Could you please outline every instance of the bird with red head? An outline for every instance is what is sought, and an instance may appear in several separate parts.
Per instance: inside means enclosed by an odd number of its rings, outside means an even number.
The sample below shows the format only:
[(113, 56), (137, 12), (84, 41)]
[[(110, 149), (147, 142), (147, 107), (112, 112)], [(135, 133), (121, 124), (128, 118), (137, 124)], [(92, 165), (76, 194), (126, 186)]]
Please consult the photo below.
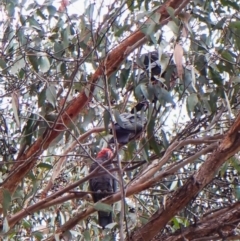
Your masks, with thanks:
[(106, 160), (110, 160), (113, 156), (113, 152), (108, 148), (105, 148), (101, 149), (101, 151), (97, 154), (97, 158), (103, 159)]
[[(101, 169), (102, 173), (101, 176), (98, 176), (91, 179), (89, 181), (90, 190), (94, 193), (92, 193), (93, 200), (95, 203), (111, 195), (115, 192), (116, 192), (116, 181), (114, 177), (105, 171)], [(91, 172), (100, 165), (97, 163), (102, 164), (113, 157), (113, 152), (108, 148), (103, 148), (97, 155), (96, 160), (97, 161), (93, 163), (90, 168), (90, 172)], [(108, 224), (112, 223), (112, 212), (100, 211), (98, 211), (98, 222), (100, 226), (104, 229)], [(113, 164), (110, 163), (103, 167), (105, 168), (105, 169), (109, 171), (109, 170), (114, 168)]]

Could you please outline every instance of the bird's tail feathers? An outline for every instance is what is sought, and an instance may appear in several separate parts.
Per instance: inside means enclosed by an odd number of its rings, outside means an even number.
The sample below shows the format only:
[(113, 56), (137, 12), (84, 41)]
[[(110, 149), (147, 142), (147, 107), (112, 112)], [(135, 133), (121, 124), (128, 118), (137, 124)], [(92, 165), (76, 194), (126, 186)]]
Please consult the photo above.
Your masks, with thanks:
[[(129, 141), (129, 133), (124, 133), (120, 135), (117, 135), (117, 141), (119, 144), (123, 144), (124, 145), (128, 143)], [(110, 144), (114, 143), (114, 137), (112, 137), (109, 141), (108, 143)]]
[(99, 224), (103, 229), (109, 224), (113, 222), (112, 219), (112, 214), (111, 212), (107, 212), (99, 211), (98, 214), (98, 218)]

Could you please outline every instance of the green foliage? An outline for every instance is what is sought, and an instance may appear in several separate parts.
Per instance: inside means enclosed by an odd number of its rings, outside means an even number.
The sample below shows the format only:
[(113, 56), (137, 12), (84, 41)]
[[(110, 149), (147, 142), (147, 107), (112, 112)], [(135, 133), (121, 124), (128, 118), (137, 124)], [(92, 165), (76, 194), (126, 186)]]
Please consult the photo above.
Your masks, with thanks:
[[(148, 100), (149, 104), (148, 110), (144, 113), (149, 120), (141, 136), (127, 145), (118, 149), (118, 157), (122, 162), (124, 173), (121, 177), (125, 188), (154, 162), (160, 163), (161, 159), (172, 147), (173, 141), (195, 140), (213, 137), (225, 133), (239, 111), (240, 97), (240, 70), (239, 65), (240, 37), (239, 5), (237, 1), (220, 0), (216, 1), (190, 1), (187, 8), (190, 12), (188, 21), (184, 11), (180, 18), (174, 15), (175, 10), (169, 6), (166, 10), (170, 16), (167, 26), (158, 24), (162, 17), (157, 10), (165, 1), (144, 0), (108, 1), (70, 1), (65, 8), (61, 9), (63, 1), (23, 1), (5, 0), (1, 4), (2, 17), (0, 23), (1, 31), (0, 82), (0, 178), (3, 183), (8, 180), (10, 171), (17, 165), (23, 165), (30, 160), (26, 153), (37, 141), (41, 142), (39, 150), (31, 149), (31, 154), (37, 163), (23, 179), (13, 194), (7, 190), (3, 190), (3, 233), (11, 240), (33, 237), (37, 240), (42, 240), (54, 234), (57, 241), (62, 239), (55, 231), (78, 212), (84, 212), (89, 205), (89, 200), (77, 198), (42, 208), (36, 211), (28, 213), (11, 228), (6, 217), (13, 217), (29, 207), (40, 203), (49, 182), (53, 179), (54, 185), (46, 194), (48, 196), (87, 176), (90, 156), (94, 158), (100, 149), (107, 146), (107, 141), (111, 138), (109, 132), (110, 114), (111, 109), (117, 123), (121, 126), (120, 113), (129, 112), (138, 101)], [(196, 172), (212, 151), (198, 157), (180, 167), (178, 166), (208, 146), (208, 142), (186, 144), (171, 152), (170, 157), (153, 176), (164, 173), (164, 178), (145, 190), (125, 199), (125, 207), (120, 208), (99, 202), (93, 205), (96, 210), (113, 211), (115, 224), (110, 225), (112, 233), (119, 233), (119, 222), (121, 210), (125, 210), (126, 219), (129, 233), (148, 221), (157, 210), (164, 205), (166, 199)], [(236, 157), (230, 159), (219, 171), (209, 185), (168, 224), (170, 228), (162, 231), (163, 235), (171, 235), (171, 232), (195, 223), (196, 218), (200, 218), (210, 211), (225, 207), (232, 203), (239, 201), (239, 161)], [(112, 50), (137, 30), (145, 34), (148, 41), (125, 58), (119, 67), (110, 77), (105, 74), (105, 64)], [(77, 238), (84, 240), (100, 240), (103, 231), (98, 228), (95, 216), (91, 214), (91, 218), (80, 220), (78, 224), (66, 234), (72, 239)], [(81, 92), (92, 98), (76, 119), (71, 119), (71, 124), (63, 127), (64, 131), (55, 128), (54, 123), (63, 123), (67, 108), (72, 108), (71, 103)], [(161, 75), (149, 78), (150, 73), (143, 75), (144, 67), (142, 54), (156, 50), (159, 54), (159, 62), (161, 66)], [(101, 63), (103, 73), (95, 84), (93, 94), (89, 88), (89, 82)], [(183, 60), (178, 67), (173, 57), (179, 54), (174, 51), (177, 43), (183, 47)], [(46, 130), (61, 132), (48, 146), (45, 145), (49, 134)], [(96, 127), (105, 127), (105, 131), (90, 134), (84, 139), (77, 138)], [(84, 181), (74, 191), (88, 192), (88, 182)], [(59, 162), (63, 163), (60, 174), (55, 171)], [(112, 236), (103, 234), (103, 240), (111, 240)], [(178, 77), (181, 65), (183, 69), (182, 79)], [(12, 102), (13, 94), (17, 95), (17, 101)], [(113, 58), (112, 63), (118, 60)]]
[(111, 205), (108, 205), (104, 203), (98, 202), (95, 204), (94, 203), (94, 208), (97, 210), (102, 211), (106, 211), (107, 212), (108, 211), (112, 211), (112, 209)]
[(11, 204), (11, 198), (12, 200), (11, 195), (11, 193), (7, 190), (3, 190), (3, 196), (4, 196), (2, 205), (5, 216), (6, 215), (9, 208)]

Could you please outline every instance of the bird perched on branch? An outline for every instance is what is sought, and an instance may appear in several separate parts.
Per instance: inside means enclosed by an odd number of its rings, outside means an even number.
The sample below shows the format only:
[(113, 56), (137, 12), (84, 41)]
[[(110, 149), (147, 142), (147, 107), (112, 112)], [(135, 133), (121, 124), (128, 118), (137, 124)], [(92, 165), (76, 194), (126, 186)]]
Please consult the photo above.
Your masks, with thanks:
[(161, 63), (159, 59), (159, 55), (157, 51), (152, 51), (154, 52), (145, 53), (138, 57), (136, 61), (137, 67), (141, 69), (141, 73), (137, 75), (135, 79), (135, 83), (131, 86), (134, 90), (135, 94), (135, 97), (139, 100), (145, 100), (147, 99), (153, 103), (155, 103), (159, 100), (161, 100), (161, 95), (159, 95), (159, 91), (161, 94), (162, 88), (167, 89), (167, 86), (163, 83), (165, 82), (164, 77), (165, 73), (167, 72), (162, 73), (162, 68)]
[[(140, 135), (144, 128), (147, 122), (147, 118), (140, 111), (142, 111), (144, 107), (145, 109), (149, 106), (147, 101), (145, 101), (138, 103), (131, 111), (131, 113), (123, 113), (119, 115), (114, 124), (113, 128), (116, 134), (117, 142), (120, 144), (124, 145), (136, 138)], [(109, 140), (109, 144), (114, 143), (114, 137)], [(109, 134), (113, 134), (111, 129)]]
[(144, 83), (148, 84), (150, 82), (148, 81), (154, 82), (158, 81), (159, 76), (160, 78), (161, 72), (161, 65), (159, 60), (159, 56), (157, 51), (152, 51), (154, 52), (151, 52), (143, 54), (137, 58), (136, 62), (137, 68), (141, 69), (141, 73), (137, 78), (137, 83)]
[[(112, 176), (100, 167), (99, 172), (102, 172), (102, 175), (94, 178), (90, 179), (89, 183), (90, 185), (90, 190), (95, 193), (92, 194), (93, 200), (95, 203), (104, 198), (109, 196), (113, 193), (116, 192), (116, 181), (113, 176)], [(98, 163), (102, 165), (105, 162), (113, 157), (113, 154), (111, 150), (107, 148), (103, 148), (97, 155), (96, 160), (97, 161), (93, 163), (90, 168), (90, 172), (92, 172), (95, 168), (99, 167)], [(104, 229), (108, 224), (112, 223), (112, 212), (100, 211), (98, 211), (98, 221), (100, 226)], [(113, 169), (113, 164), (109, 164), (103, 166), (107, 170)]]
[(142, 61), (145, 67), (145, 72), (147, 72), (147, 75), (150, 71), (151, 73), (151, 75), (160, 75), (161, 73), (161, 65), (159, 59), (159, 55), (157, 51), (152, 51), (154, 52), (145, 53), (147, 54), (142, 54), (140, 58)]

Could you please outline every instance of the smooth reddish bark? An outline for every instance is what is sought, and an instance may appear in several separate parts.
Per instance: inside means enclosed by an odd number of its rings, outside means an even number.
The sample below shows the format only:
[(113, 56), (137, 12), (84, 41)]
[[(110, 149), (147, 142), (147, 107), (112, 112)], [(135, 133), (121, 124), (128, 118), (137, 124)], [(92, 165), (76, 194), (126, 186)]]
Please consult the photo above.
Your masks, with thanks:
[[(58, 123), (54, 127), (54, 129), (47, 129), (43, 135), (31, 145), (19, 159), (20, 160), (25, 162), (21, 164), (17, 163), (14, 165), (9, 175), (4, 182), (0, 190), (0, 201), (2, 204), (3, 198), (3, 190), (6, 189), (12, 193), (15, 191), (20, 182), (24, 177), (35, 165), (38, 157), (42, 152), (48, 148), (50, 144), (60, 133), (66, 129), (66, 125), (67, 127), (83, 109), (86, 104), (91, 100), (95, 85), (101, 75), (105, 74), (109, 76), (118, 69), (124, 59), (127, 57), (125, 53), (127, 51), (128, 54), (145, 42), (140, 40), (146, 36), (139, 30), (137, 30), (130, 36), (126, 39), (117, 47), (109, 53), (104, 61), (100, 65), (96, 71), (93, 75), (89, 83), (87, 91), (83, 91), (73, 100), (69, 104), (63, 112), (63, 113), (59, 118)], [(175, 9), (177, 13), (183, 9), (190, 0), (185, 1), (179, 0), (169, 0), (162, 6), (160, 6), (158, 11), (161, 15), (160, 22), (163, 23), (167, 23), (167, 19), (169, 16), (166, 10), (167, 7), (171, 7)], [(88, 92), (88, 95), (85, 93)], [(139, 44), (135, 44), (139, 42)]]
[(183, 186), (174, 192), (172, 196), (167, 199), (166, 205), (158, 210), (153, 216), (148, 223), (143, 226), (133, 233), (130, 240), (137, 241), (146, 241), (150, 240), (160, 232), (170, 220), (192, 200), (214, 177), (216, 173), (222, 164), (235, 154), (240, 151), (240, 116), (239, 114), (234, 123), (219, 145), (213, 153), (209, 155), (207, 159), (193, 176), (189, 178)]

